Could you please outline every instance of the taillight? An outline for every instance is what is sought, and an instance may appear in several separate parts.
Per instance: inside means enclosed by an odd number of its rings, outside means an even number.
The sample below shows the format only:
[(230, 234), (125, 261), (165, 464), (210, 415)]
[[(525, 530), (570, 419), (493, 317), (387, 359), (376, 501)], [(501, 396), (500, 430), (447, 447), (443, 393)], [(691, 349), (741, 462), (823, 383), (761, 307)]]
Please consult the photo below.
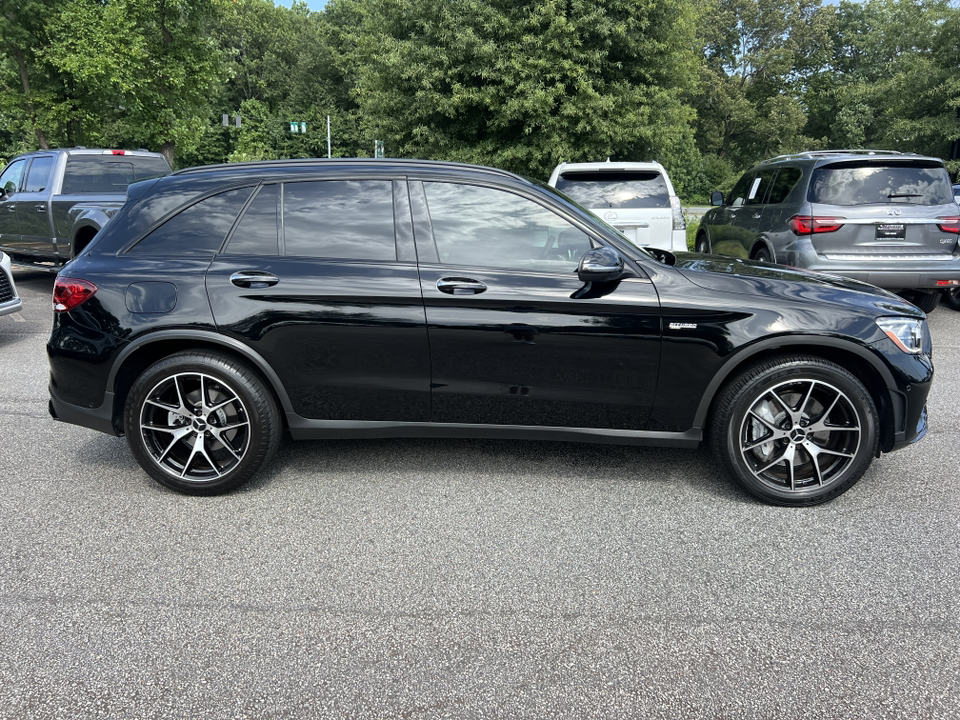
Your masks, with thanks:
[(53, 303), (55, 312), (66, 312), (82, 304), (96, 293), (97, 287), (90, 282), (80, 279), (57, 277), (53, 291)]
[(843, 227), (845, 218), (839, 217), (811, 216), (804, 216), (798, 215), (792, 217), (788, 222), (790, 229), (797, 235), (809, 235), (817, 233), (821, 233), (834, 232)]
[(941, 231), (956, 234), (960, 234), (960, 216), (948, 216), (946, 217), (938, 217), (938, 226)]
[(683, 217), (682, 208), (679, 198), (671, 195), (670, 200), (672, 214), (673, 230), (684, 230), (686, 227), (685, 218)]

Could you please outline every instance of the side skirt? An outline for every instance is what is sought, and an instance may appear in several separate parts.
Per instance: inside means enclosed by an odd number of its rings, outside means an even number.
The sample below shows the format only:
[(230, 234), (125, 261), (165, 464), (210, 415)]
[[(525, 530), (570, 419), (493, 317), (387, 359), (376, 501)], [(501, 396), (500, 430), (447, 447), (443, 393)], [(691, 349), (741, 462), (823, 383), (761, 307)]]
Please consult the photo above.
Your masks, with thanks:
[(295, 440), (316, 439), (432, 438), (489, 439), (502, 439), (623, 444), (685, 448), (695, 448), (701, 443), (702, 431), (698, 427), (682, 432), (657, 432), (613, 429), (440, 423), (309, 420), (288, 412), (287, 419), (291, 435)]

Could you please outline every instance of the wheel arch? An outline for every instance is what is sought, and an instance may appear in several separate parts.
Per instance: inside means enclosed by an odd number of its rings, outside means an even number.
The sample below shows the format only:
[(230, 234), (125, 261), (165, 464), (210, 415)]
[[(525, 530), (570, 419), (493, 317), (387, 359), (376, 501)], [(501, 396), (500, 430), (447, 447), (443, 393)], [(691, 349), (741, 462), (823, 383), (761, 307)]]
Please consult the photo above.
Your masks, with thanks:
[(896, 429), (896, 418), (904, 414), (895, 412), (891, 398), (900, 394), (889, 370), (866, 348), (842, 339), (804, 336), (796, 336), (787, 338), (773, 338), (752, 345), (728, 360), (716, 374), (701, 399), (694, 421), (696, 427), (705, 428), (712, 422), (716, 402), (726, 385), (735, 379), (744, 368), (774, 356), (804, 355), (818, 357), (836, 364), (850, 372), (864, 385), (874, 402), (880, 422), (879, 445), (881, 451), (886, 452), (893, 446)]
[(122, 351), (108, 376), (107, 387), (113, 391), (112, 421), (116, 430), (123, 432), (123, 412), (129, 392), (136, 378), (149, 366), (175, 353), (187, 350), (211, 350), (223, 353), (250, 366), (259, 374), (281, 408), (284, 417), (293, 410), (289, 396), (279, 378), (263, 357), (239, 341), (213, 332), (197, 330), (170, 330), (155, 332), (135, 340)]
[(72, 240), (72, 257), (75, 257), (81, 253), (93, 239), (101, 228), (91, 223), (84, 223), (75, 228)]
[(750, 250), (750, 254), (749, 255), (750, 259), (754, 259), (758, 251), (762, 249), (766, 250), (769, 254), (773, 263), (777, 262), (777, 258), (775, 250), (773, 248), (772, 244), (763, 238), (758, 238), (754, 243)]

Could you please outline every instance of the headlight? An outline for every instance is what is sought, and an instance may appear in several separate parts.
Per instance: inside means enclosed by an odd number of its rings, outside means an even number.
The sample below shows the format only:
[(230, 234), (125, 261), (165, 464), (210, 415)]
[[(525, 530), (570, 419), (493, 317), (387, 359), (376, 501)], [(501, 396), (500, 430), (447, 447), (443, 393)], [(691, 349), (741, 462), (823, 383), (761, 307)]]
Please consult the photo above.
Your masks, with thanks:
[(923, 347), (923, 321), (918, 319), (898, 317), (876, 318), (876, 323), (885, 334), (904, 352), (912, 354), (917, 354), (921, 352)]

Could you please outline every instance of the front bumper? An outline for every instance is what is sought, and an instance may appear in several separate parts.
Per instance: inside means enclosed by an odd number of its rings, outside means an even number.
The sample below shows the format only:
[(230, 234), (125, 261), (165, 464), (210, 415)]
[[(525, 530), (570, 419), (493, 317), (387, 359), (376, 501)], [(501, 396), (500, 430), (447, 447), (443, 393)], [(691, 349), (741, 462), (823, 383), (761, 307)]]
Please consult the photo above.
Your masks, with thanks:
[(0, 316), (9, 314), (21, 311), (22, 307), (22, 300), (18, 297), (14, 297), (13, 299), (4, 303), (0, 304)]

